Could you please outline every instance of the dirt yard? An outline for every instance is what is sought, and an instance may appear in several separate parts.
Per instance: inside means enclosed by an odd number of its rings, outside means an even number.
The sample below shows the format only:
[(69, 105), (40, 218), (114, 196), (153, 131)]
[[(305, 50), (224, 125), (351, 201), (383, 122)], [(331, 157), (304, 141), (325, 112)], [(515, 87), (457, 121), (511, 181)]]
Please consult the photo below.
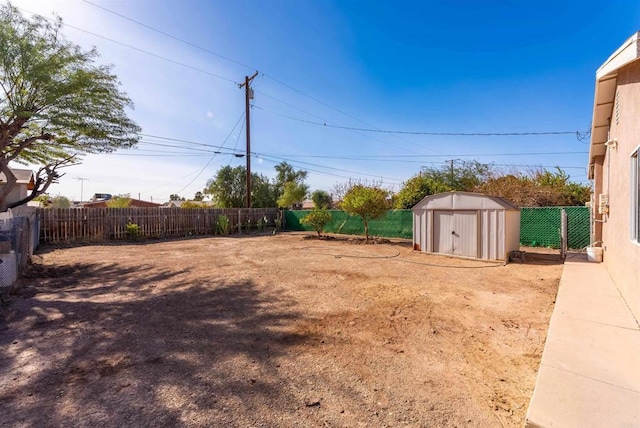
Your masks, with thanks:
[(522, 424), (534, 384), (562, 266), (547, 262), (501, 265), (412, 252), (408, 244), (369, 245), (303, 240), (301, 233), (235, 238), (216, 237), (136, 244), (98, 245), (43, 250), (23, 283), (20, 296), (13, 296), (0, 312), (0, 425), (16, 427), (79, 426), (356, 427), (516, 427)]

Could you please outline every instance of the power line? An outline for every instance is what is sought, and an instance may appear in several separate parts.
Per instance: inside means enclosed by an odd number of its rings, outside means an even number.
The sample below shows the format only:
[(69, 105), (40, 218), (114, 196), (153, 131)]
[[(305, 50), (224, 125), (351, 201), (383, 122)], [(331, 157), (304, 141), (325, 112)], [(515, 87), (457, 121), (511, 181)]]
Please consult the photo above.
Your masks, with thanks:
[[(361, 128), (327, 124), (326, 120), (323, 124), (310, 121), (304, 121), (311, 124), (355, 131), (383, 133), (397, 135), (420, 135), (443, 136), (521, 136), (544, 135), (566, 135), (575, 133), (578, 139), (582, 141), (586, 137), (578, 131), (542, 132), (510, 133), (454, 133), (432, 132), (394, 131), (380, 129), (369, 123), (360, 119), (355, 116), (318, 99), (267, 73), (262, 73), (262, 76), (270, 79), (275, 82), (332, 110), (372, 127), (373, 128)], [(177, 41), (184, 44), (210, 54), (234, 64), (241, 66), (248, 69), (258, 69), (188, 41), (119, 13), (99, 5), (87, 0), (82, 0), (86, 3), (107, 12)], [(166, 59), (172, 62), (200, 71), (202, 70), (172, 60)], [(147, 53), (146, 51), (102, 37), (106, 39), (132, 48)], [(261, 92), (264, 95), (286, 104), (292, 107), (298, 108), (287, 103)], [(233, 82), (234, 81), (211, 73), (206, 73), (225, 80)], [(306, 113), (317, 117), (317, 116), (303, 110), (298, 109)], [(282, 115), (294, 120), (298, 119)], [(384, 142), (386, 145), (391, 143)]]
[(178, 37), (171, 34), (148, 25), (129, 17), (94, 3), (87, 0), (82, 0), (86, 3), (100, 9), (124, 19), (146, 28), (150, 30), (163, 35), (177, 41), (215, 56), (232, 63), (249, 69), (256, 70), (254, 68), (235, 60), (203, 47)]
[[(562, 155), (589, 154), (585, 151), (577, 151), (575, 152), (529, 152), (507, 153), (487, 153), (465, 154), (441, 154), (417, 155), (370, 155), (348, 156), (322, 155), (310, 155), (288, 154), (272, 154), (277, 156), (290, 157), (315, 158), (335, 159), (354, 160), (373, 160), (389, 158), (422, 158), (445, 157), (459, 156), (462, 157), (484, 157), (507, 156), (519, 156), (542, 155)], [(395, 159), (389, 159), (393, 161)]]
[[(208, 146), (208, 150), (195, 147), (183, 146), (179, 145), (165, 144), (159, 142), (155, 142), (142, 140), (137, 143), (139, 144), (148, 145), (161, 147), (174, 148), (192, 151), (206, 153), (220, 153), (220, 151), (224, 150), (228, 151), (232, 154), (239, 151), (236, 149), (230, 149), (223, 147), (218, 147), (216, 151), (216, 146)], [(145, 150), (143, 149), (134, 149), (137, 150)]]
[[(146, 137), (153, 138), (161, 140), (184, 143), (212, 148), (226, 148), (222, 145), (218, 145), (208, 144), (182, 139), (171, 137), (160, 136), (151, 134), (140, 133), (141, 136)], [(244, 112), (242, 116), (244, 118)]]
[[(237, 83), (233, 80), (225, 77), (175, 60), (153, 53), (148, 51), (98, 34), (63, 22), (62, 25), (111, 42), (128, 48), (154, 57), (189, 69), (235, 84)], [(57, 21), (19, 7), (17, 8), (21, 10), (51, 22), (57, 22)]]
[[(311, 116), (325, 121), (322, 123), (329, 123), (325, 119), (320, 116), (305, 110), (271, 95), (262, 91), (255, 90), (255, 92), (289, 107)], [(401, 149), (406, 151), (406, 147), (399, 146), (372, 136), (353, 130), (350, 131), (357, 134), (386, 145), (389, 145), (396, 148)], [(254, 104), (252, 107), (260, 110), (264, 110), (270, 113), (272, 112), (265, 109)], [(407, 142), (414, 146), (418, 146), (415, 143), (408, 141)]]
[[(355, 174), (363, 176), (369, 176), (369, 177), (386, 179), (388, 180), (400, 182), (404, 180), (399, 179), (386, 177), (378, 175), (370, 174), (354, 171), (338, 168), (321, 165), (307, 162), (299, 161), (295, 161), (299, 164), (314, 166), (333, 170)], [(264, 158), (268, 158), (267, 157), (281, 160), (282, 161), (291, 161), (288, 159), (275, 156), (261, 154), (260, 156)]]
[[(156, 28), (104, 7), (87, 0), (82, 0), (86, 3), (112, 14), (141, 26), (150, 30), (197, 49), (210, 54), (234, 64), (250, 69), (255, 70), (259, 68), (253, 67), (193, 43)], [(326, 103), (321, 100), (306, 93), (275, 77), (262, 72), (262, 76), (268, 78), (277, 83), (326, 107), (369, 126), (374, 126), (342, 110), (332, 106)]]
[[(391, 130), (387, 130), (375, 128), (363, 128), (335, 125), (325, 122), (316, 122), (276, 113), (254, 105), (252, 106), (262, 110), (288, 119), (319, 126), (363, 132), (379, 133), (397, 135), (459, 136), (519, 136), (554, 135), (568, 135), (575, 134), (580, 142), (589, 137), (587, 133), (582, 133), (578, 131), (546, 131), (538, 132), (472, 133), (450, 132), (434, 132)], [(234, 80), (151, 52), (63, 22), (62, 25), (134, 50), (213, 77), (236, 84)], [(244, 64), (192, 43), (103, 7), (94, 4), (86, 0), (82, 0), (87, 3), (166, 36), (231, 62), (247, 68), (253, 68)], [(263, 73), (264, 76), (282, 85), (331, 109), (367, 125), (372, 125), (354, 116), (301, 91), (286, 83), (272, 76)], [(52, 22), (54, 20), (22, 8), (17, 8), (23, 11)], [(295, 108), (298, 108), (288, 103), (284, 103)], [(270, 97), (277, 100), (275, 97)], [(304, 112), (302, 109), (297, 109)]]
[[(218, 153), (214, 153), (209, 160), (193, 179), (186, 185), (183, 188), (176, 192), (176, 194), (179, 194), (193, 183), (204, 171), (211, 163)], [(243, 113), (233, 127), (230, 132), (224, 140), (221, 146), (225, 146), (224, 145), (231, 136), (240, 122), (241, 122), (245, 114)]]
[(335, 125), (325, 122), (318, 122), (290, 116), (275, 112), (270, 111), (261, 107), (254, 105), (254, 107), (275, 115), (283, 117), (292, 120), (318, 126), (356, 131), (377, 133), (392, 134), (415, 135), (440, 136), (529, 136), (552, 135), (574, 135), (579, 136), (582, 134), (578, 131), (549, 131), (527, 132), (508, 132), (474, 133), (452, 132), (407, 131), (399, 130), (388, 130), (369, 128), (365, 128), (351, 127), (339, 125)]

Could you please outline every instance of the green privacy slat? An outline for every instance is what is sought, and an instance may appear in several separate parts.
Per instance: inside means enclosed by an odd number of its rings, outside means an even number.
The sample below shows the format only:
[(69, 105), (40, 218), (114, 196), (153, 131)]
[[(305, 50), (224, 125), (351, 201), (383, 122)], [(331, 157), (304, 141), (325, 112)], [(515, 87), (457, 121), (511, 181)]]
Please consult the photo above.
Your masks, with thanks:
[[(568, 220), (568, 246), (572, 249), (578, 249), (583, 248), (589, 244), (589, 209), (585, 207), (546, 207), (542, 208), (521, 208), (521, 220), (520, 241), (522, 245), (559, 248), (560, 242), (560, 213), (562, 209), (566, 209)], [(382, 220), (371, 220), (369, 227), (372, 236), (412, 239), (412, 222), (413, 218), (411, 210), (390, 210)], [(356, 216), (351, 216), (342, 211), (332, 209), (332, 221), (325, 227), (325, 232), (358, 235), (364, 235), (364, 229), (361, 219)], [(313, 231), (311, 227), (302, 225), (299, 220), (310, 212), (308, 211), (285, 211), (285, 218), (287, 229), (297, 231)]]

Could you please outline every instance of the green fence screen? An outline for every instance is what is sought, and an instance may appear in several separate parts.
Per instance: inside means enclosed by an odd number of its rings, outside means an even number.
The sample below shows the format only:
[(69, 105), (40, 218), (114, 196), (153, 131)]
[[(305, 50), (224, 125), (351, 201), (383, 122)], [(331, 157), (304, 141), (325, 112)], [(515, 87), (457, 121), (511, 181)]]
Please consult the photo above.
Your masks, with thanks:
[[(521, 208), (521, 220), (520, 241), (522, 245), (559, 248), (560, 240), (560, 210), (565, 208), (568, 218), (568, 247), (574, 249), (579, 249), (589, 245), (589, 209), (585, 207), (550, 207), (546, 208)], [(412, 239), (412, 210), (389, 210), (383, 219), (371, 221), (369, 227), (371, 236)], [(325, 228), (325, 232), (356, 235), (364, 235), (364, 227), (359, 216), (351, 216), (342, 211), (331, 210), (332, 220)], [(300, 231), (312, 231), (313, 229), (300, 223), (300, 219), (307, 215), (310, 211), (287, 211), (285, 213), (285, 222), (287, 230)]]
[(520, 241), (522, 245), (559, 248), (560, 244), (560, 213), (562, 209), (566, 210), (568, 222), (568, 247), (572, 249), (580, 249), (589, 245), (590, 236), (589, 231), (589, 207), (559, 207), (525, 208), (521, 209), (521, 220)]
[[(413, 234), (412, 229), (412, 223), (413, 219), (411, 210), (389, 210), (383, 219), (370, 221), (369, 226), (369, 232), (370, 236), (403, 238), (412, 239)], [(339, 210), (331, 210), (332, 220), (325, 228), (325, 232), (330, 233), (334, 233), (356, 235), (364, 235), (364, 228), (360, 216), (351, 216), (344, 212)], [(312, 227), (300, 223), (300, 219), (307, 215), (311, 211), (285, 211), (285, 222), (287, 230), (295, 230), (300, 231), (304, 230), (313, 231)]]

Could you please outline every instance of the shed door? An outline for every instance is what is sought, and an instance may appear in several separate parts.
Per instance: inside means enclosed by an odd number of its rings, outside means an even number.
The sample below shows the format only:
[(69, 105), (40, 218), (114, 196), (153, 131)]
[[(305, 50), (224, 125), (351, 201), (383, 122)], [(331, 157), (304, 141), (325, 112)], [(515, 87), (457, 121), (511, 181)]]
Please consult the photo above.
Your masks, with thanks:
[(478, 257), (478, 224), (476, 211), (434, 211), (433, 238), (433, 246), (434, 252), (439, 253), (450, 254), (471, 257)]

